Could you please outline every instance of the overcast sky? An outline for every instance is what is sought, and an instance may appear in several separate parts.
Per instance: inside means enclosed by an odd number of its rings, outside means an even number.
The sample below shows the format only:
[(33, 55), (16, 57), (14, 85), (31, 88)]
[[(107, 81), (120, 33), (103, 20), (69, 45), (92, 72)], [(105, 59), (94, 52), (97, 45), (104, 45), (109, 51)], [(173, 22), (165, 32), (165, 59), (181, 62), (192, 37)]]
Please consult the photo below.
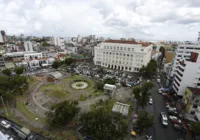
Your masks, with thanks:
[(83, 36), (93, 34), (97, 36), (116, 38), (122, 38), (120, 37), (153, 40), (187, 40), (196, 41), (198, 33), (200, 30), (200, 0), (0, 0), (0, 29), (5, 30), (7, 34), (11, 35), (14, 34), (18, 35), (18, 34), (42, 36), (57, 36), (70, 37), (79, 35)]

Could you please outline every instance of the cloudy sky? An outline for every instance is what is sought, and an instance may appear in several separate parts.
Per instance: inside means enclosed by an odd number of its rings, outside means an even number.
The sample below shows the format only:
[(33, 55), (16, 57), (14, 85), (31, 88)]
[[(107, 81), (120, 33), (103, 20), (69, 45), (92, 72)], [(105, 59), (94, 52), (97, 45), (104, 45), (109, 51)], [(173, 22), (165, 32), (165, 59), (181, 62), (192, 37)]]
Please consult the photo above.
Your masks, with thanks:
[(119, 38), (123, 37), (128, 38), (130, 37), (138, 39), (155, 40), (188, 40), (195, 41), (200, 30), (200, 0), (0, 0), (0, 29), (6, 31), (6, 33), (10, 35), (15, 34), (20, 34), (42, 36), (59, 36), (70, 37), (79, 35), (83, 36), (93, 34), (99, 36), (115, 38)]

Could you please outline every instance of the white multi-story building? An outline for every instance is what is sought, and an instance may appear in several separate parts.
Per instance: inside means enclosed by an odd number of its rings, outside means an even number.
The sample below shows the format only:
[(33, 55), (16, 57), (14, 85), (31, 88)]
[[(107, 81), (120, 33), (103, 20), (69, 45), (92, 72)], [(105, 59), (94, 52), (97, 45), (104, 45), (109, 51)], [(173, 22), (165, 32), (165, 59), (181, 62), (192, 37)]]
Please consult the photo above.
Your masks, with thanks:
[(173, 77), (177, 70), (177, 66), (179, 65), (179, 60), (183, 58), (185, 58), (185, 60), (191, 59), (190, 58), (191, 52), (194, 52), (200, 50), (200, 44), (181, 44), (183, 45), (179, 45), (176, 50), (172, 63), (172, 67), (171, 71), (170, 71), (168, 76), (171, 77)]
[(57, 46), (58, 46), (62, 49), (66, 48), (65, 47), (64, 40), (64, 38), (58, 37), (51, 37), (50, 40), (50, 44)]
[(182, 96), (183, 96), (185, 90), (187, 86), (191, 87), (195, 87), (199, 88), (200, 86), (200, 51), (196, 52), (192, 52), (189, 59), (187, 56), (187, 60), (184, 58), (178, 61), (177, 64), (176, 71), (174, 75), (174, 78), (172, 87), (177, 94), (177, 95)]
[(134, 72), (138, 72), (139, 70), (143, 65), (146, 66), (151, 59), (152, 47), (152, 45), (148, 45), (148, 44), (143, 42), (139, 43), (138, 43), (134, 41), (114, 40), (108, 40), (99, 44), (94, 49), (94, 61), (95, 65), (99, 65), (105, 67), (113, 69), (128, 71)]
[(24, 44), (24, 48), (26, 52), (33, 52), (33, 45), (31, 41), (25, 41)]
[(34, 53), (28, 53), (24, 54), (24, 60), (28, 60), (35, 59), (43, 58), (42, 52), (38, 53), (32, 52)]

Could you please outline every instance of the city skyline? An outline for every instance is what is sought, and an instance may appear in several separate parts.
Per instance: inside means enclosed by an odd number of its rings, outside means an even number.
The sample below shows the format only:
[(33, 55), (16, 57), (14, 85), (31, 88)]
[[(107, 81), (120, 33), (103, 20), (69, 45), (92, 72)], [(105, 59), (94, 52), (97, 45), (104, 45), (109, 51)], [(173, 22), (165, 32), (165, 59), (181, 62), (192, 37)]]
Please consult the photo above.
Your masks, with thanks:
[(54, 0), (49, 1), (45, 0), (33, 0), (29, 1), (21, 0), (17, 0), (13, 1), (0, 1), (0, 8), (2, 12), (0, 25), (2, 30), (4, 30), (9, 35), (15, 34), (16, 35), (22, 34), (26, 35), (43, 36), (56, 36), (71, 37), (79, 35), (84, 36), (91, 34), (94, 34), (98, 37), (110, 37), (114, 39), (119, 38), (131, 38), (149, 40), (162, 40), (185, 41), (185, 40), (196, 41), (198, 36), (198, 31), (200, 31), (200, 8), (199, 10), (200, 2), (198, 1), (180, 0), (176, 1), (168, 0), (170, 1), (150, 0), (128, 0), (124, 1), (118, 0), (117, 1), (111, 0), (108, 1), (104, 0), (91, 0), (83, 1), (79, 0), (71, 1), (66, 1), (62, 0), (58, 2)]

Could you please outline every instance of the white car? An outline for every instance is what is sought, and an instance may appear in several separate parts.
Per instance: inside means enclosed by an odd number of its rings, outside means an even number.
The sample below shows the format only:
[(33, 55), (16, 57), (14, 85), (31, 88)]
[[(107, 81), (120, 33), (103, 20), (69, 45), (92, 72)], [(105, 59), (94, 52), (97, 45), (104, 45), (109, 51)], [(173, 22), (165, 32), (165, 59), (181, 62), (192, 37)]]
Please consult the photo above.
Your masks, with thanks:
[(170, 115), (169, 118), (171, 120), (177, 119), (175, 120), (179, 119), (175, 116)]
[(5, 120), (2, 120), (0, 123), (4, 128), (8, 128), (7, 129), (11, 127), (10, 123)]
[(160, 83), (160, 79), (157, 79), (157, 82)]
[(168, 121), (167, 116), (165, 112), (161, 112), (160, 114), (161, 118), (161, 121), (164, 126), (168, 126)]
[(159, 89), (158, 92), (160, 94), (162, 94), (162, 90)]
[(151, 97), (149, 100), (149, 104), (153, 105), (151, 104), (153, 104), (153, 99)]

